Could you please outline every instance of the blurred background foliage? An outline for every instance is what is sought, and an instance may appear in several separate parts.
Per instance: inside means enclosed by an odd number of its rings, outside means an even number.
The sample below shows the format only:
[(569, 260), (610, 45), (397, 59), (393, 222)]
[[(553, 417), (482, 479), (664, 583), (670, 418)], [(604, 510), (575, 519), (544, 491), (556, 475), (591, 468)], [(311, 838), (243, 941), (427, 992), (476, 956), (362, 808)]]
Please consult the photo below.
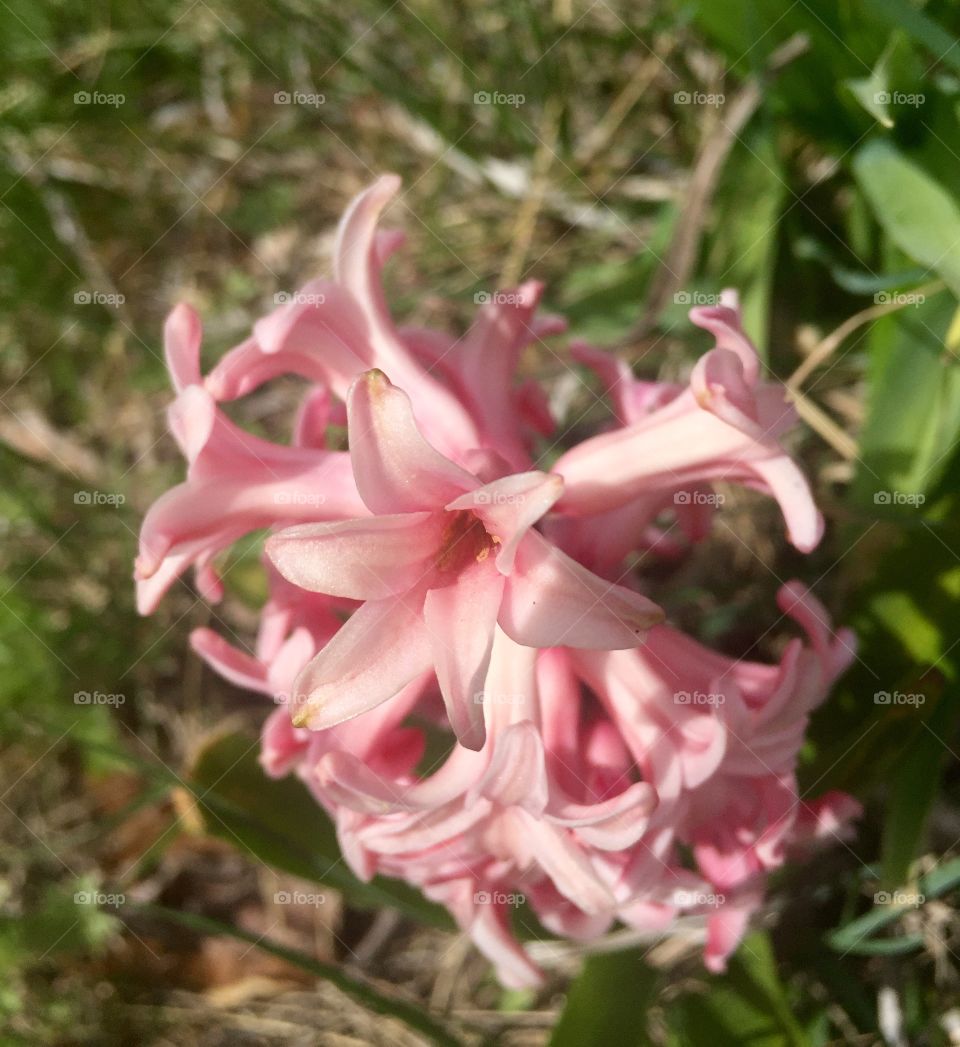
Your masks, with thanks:
[[(3, 717), (0, 1025), (4, 1043), (170, 1043), (240, 1042), (314, 1043), (318, 1027), (374, 1042), (888, 1044), (960, 1043), (956, 894), (960, 832), (956, 762), (960, 656), (960, 45), (960, 11), (945, 0), (672, 0), (666, 3), (478, 0), (464, 7), (423, 0), (126, 3), (0, 2), (5, 77), (0, 90), (0, 330), (0, 454), (6, 479), (0, 491), (0, 673)], [(264, 783), (254, 760), (261, 706), (207, 674), (186, 650), (187, 629), (204, 623), (249, 636), (262, 590), (255, 541), (233, 554), (225, 605), (205, 609), (183, 583), (148, 621), (135, 616), (130, 573), (142, 512), (183, 470), (163, 422), (169, 394), (158, 346), (164, 313), (184, 297), (204, 314), (207, 362), (241, 337), (274, 297), (324, 270), (334, 223), (350, 196), (385, 169), (404, 175), (405, 193), (390, 215), (410, 239), (389, 273), (391, 298), (401, 318), (463, 329), (478, 293), (537, 276), (576, 334), (619, 346), (642, 377), (676, 376), (706, 347), (685, 312), (702, 297), (736, 285), (770, 372), (789, 383), (805, 423), (794, 441), (830, 523), (824, 544), (806, 559), (787, 549), (773, 508), (732, 490), (708, 546), (650, 580), (675, 620), (731, 654), (774, 657), (789, 632), (772, 599), (781, 579), (801, 577), (860, 638), (859, 660), (814, 721), (801, 772), (804, 796), (842, 786), (866, 804), (856, 838), (776, 879), (766, 919), (722, 979), (707, 978), (690, 950), (632, 950), (588, 958), (564, 952), (542, 995), (502, 993), (433, 907), (389, 882), (362, 886), (343, 871), (328, 823), (293, 783)], [(605, 409), (577, 382), (559, 341), (526, 364), (548, 382), (577, 439)], [(264, 901), (272, 876), (328, 888), (340, 902), (329, 923), (282, 924)], [(256, 395), (243, 423), (283, 439), (296, 389), (282, 384)], [(234, 987), (252, 976), (287, 986), (283, 1016)], [(877, 904), (878, 891), (923, 893), (924, 905)], [(914, 704), (876, 695), (921, 695)]]

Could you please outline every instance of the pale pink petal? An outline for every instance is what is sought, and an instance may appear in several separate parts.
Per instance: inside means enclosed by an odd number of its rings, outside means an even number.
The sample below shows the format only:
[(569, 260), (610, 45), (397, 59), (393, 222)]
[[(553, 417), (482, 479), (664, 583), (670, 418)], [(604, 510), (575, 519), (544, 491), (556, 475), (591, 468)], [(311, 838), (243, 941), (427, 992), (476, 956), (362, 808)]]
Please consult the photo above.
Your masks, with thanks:
[(559, 476), (538, 472), (528, 472), (504, 477), (459, 497), (447, 505), (448, 510), (472, 510), (483, 522), (487, 531), (499, 541), (500, 547), (496, 561), (497, 569), (506, 576), (512, 572), (519, 543), (527, 532), (556, 502), (562, 494), (563, 482)]
[(663, 612), (644, 596), (600, 578), (588, 571), (545, 540), (536, 531), (529, 531), (518, 546), (515, 569), (507, 581), (498, 621), (502, 629), (519, 644), (535, 647), (565, 646), (592, 649), (622, 649), (636, 646), (649, 628), (663, 619)]
[(547, 812), (550, 820), (561, 827), (576, 830), (577, 838), (590, 845), (606, 851), (620, 851), (635, 844), (646, 831), (650, 816), (657, 806), (657, 791), (647, 782), (638, 782), (630, 786), (617, 796), (595, 804), (552, 803)]
[(848, 668), (856, 656), (857, 642), (852, 630), (844, 629), (833, 632), (830, 616), (821, 602), (801, 582), (791, 581), (783, 585), (777, 593), (777, 602), (782, 611), (790, 616), (804, 628), (815, 650), (831, 677), (830, 683)]
[(164, 349), (167, 367), (172, 379), (175, 390), (179, 393), (187, 387), (201, 382), (199, 358), (202, 335), (202, 326), (198, 313), (190, 306), (182, 302), (174, 308), (167, 318), (164, 328)]
[(691, 322), (708, 331), (715, 337), (717, 346), (735, 353), (741, 360), (747, 382), (751, 385), (756, 385), (759, 377), (759, 355), (755, 347), (743, 330), (741, 311), (737, 292), (726, 288), (722, 293), (720, 303), (715, 306), (700, 306), (692, 308), (689, 312)]
[(376, 236), (376, 227), (382, 211), (399, 190), (401, 182), (397, 175), (385, 175), (355, 198), (341, 220), (334, 250), (335, 277), (354, 297), (363, 312), (366, 340), (370, 347), (370, 365), (381, 369), (413, 398), (416, 416), (427, 434), (448, 455), (479, 444), (476, 427), (461, 401), (422, 367), (401, 339), (392, 321), (384, 297), (380, 277), (384, 256)]
[(261, 732), (261, 748), (259, 762), (268, 776), (278, 778), (285, 776), (305, 757), (310, 745), (310, 732), (292, 726), (290, 719), (289, 712), (286, 708), (278, 708), (266, 719)]
[(704, 952), (704, 964), (712, 973), (722, 973), (726, 968), (728, 959), (738, 946), (747, 930), (750, 913), (750, 909), (725, 906), (719, 911), (710, 915), (707, 924), (707, 940)]
[(349, 719), (391, 698), (431, 665), (432, 653), (428, 633), (422, 621), (422, 604), (409, 594), (396, 598), (365, 602), (347, 621), (333, 638), (306, 667), (297, 679), (293, 698), (295, 725), (320, 730)]
[(201, 385), (191, 385), (184, 388), (169, 407), (167, 413), (169, 427), (188, 463), (192, 466), (206, 446), (212, 435), (216, 419), (216, 405), (211, 395)]
[(414, 420), (410, 399), (406, 393), (392, 384), (381, 371), (371, 370), (359, 377), (351, 388), (348, 399), (350, 449), (357, 486), (365, 503), (374, 513), (401, 513), (440, 509), (463, 493), (478, 486), (476, 479), (435, 450), (422, 436)]
[(432, 574), (434, 562), (438, 555), (445, 521), (443, 513), (417, 512), (324, 523), (304, 524), (289, 528), (270, 537), (264, 549), (280, 574), (293, 584), (306, 590), (359, 600), (378, 600), (406, 591)]
[(490, 563), (480, 563), (463, 570), (452, 584), (428, 591), (424, 605), (424, 620), (429, 633), (433, 659), (451, 726), (461, 744), (475, 750), (482, 747), (485, 737), (482, 696), (504, 584), (503, 578)]
[(543, 975), (513, 935), (503, 906), (488, 904), (478, 906), (476, 916), (469, 929), (471, 940), (495, 967), (498, 977), (505, 987), (513, 989), (530, 989), (539, 987), (543, 982)]
[(535, 725), (529, 721), (523, 721), (509, 726), (496, 737), (493, 756), (484, 773), (472, 787), (466, 800), (469, 806), (477, 796), (484, 796), (503, 806), (519, 806), (538, 819), (547, 807), (549, 789), (542, 741)]
[(267, 677), (275, 700), (289, 702), (295, 680), (298, 675), (315, 654), (317, 647), (309, 629), (301, 626), (295, 629), (284, 641), (274, 655), (269, 665)]
[(451, 353), (456, 362), (457, 385), (462, 397), (472, 408), (487, 442), (507, 458), (515, 469), (524, 469), (529, 462), (529, 454), (524, 444), (521, 419), (514, 402), (514, 380), (521, 351), (541, 336), (534, 329), (534, 315), (543, 291), (543, 285), (537, 281), (529, 281), (513, 291), (496, 293), (490, 301), (482, 305), (473, 326)]
[(332, 423), (333, 405), (329, 388), (325, 385), (315, 385), (305, 397), (297, 413), (293, 431), (293, 444), (299, 447), (322, 448), (326, 446), (327, 427)]
[(783, 513), (791, 543), (802, 552), (810, 552), (818, 545), (824, 531), (824, 520), (812, 498), (809, 486), (803, 473), (791, 459), (784, 455), (754, 462), (750, 466), (764, 482), (767, 489), (778, 502)]
[(583, 850), (572, 840), (567, 832), (542, 820), (536, 819), (512, 807), (514, 831), (523, 836), (523, 845), (549, 876), (561, 893), (579, 906), (584, 912), (593, 914), (610, 910), (615, 903), (610, 891), (598, 878)]
[(759, 419), (755, 393), (745, 378), (743, 363), (736, 353), (721, 348), (717, 348), (703, 355), (694, 367), (690, 379), (690, 388), (701, 407), (712, 412), (724, 421), (757, 439), (762, 439), (765, 435)]
[(237, 686), (266, 694), (270, 693), (266, 669), (254, 656), (240, 650), (209, 628), (196, 628), (190, 635), (190, 645), (197, 654), (221, 676)]

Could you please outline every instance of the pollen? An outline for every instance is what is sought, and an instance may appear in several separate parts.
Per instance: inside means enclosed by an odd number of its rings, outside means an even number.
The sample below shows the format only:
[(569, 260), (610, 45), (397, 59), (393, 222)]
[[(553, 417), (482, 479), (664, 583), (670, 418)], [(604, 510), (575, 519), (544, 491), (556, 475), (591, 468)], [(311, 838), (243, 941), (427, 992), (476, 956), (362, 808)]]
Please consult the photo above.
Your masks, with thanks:
[(436, 561), (437, 568), (442, 571), (458, 572), (474, 562), (484, 562), (500, 539), (490, 535), (479, 518), (467, 509), (449, 513), (451, 518), (444, 531)]

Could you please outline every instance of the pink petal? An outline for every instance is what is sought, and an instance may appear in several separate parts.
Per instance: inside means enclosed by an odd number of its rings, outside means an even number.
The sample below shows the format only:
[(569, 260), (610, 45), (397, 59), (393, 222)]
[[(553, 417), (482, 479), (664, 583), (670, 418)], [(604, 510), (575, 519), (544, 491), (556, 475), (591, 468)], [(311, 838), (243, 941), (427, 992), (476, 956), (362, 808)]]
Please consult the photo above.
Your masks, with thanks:
[(313, 387), (304, 399), (297, 413), (293, 434), (293, 444), (298, 447), (325, 448), (327, 428), (330, 424), (333, 407), (329, 387), (321, 384)]
[(440, 548), (445, 513), (418, 512), (342, 521), (298, 525), (275, 534), (266, 543), (265, 551), (282, 576), (298, 587), (315, 592), (361, 600), (378, 600), (409, 590), (431, 573)]
[(471, 789), (467, 799), (468, 807), (479, 796), (484, 796), (503, 806), (519, 806), (538, 819), (543, 814), (548, 802), (548, 785), (543, 744), (536, 726), (528, 720), (511, 725), (496, 737), (493, 757), (484, 773)]
[(480, 517), (489, 533), (500, 540), (500, 549), (496, 561), (497, 569), (506, 576), (512, 572), (519, 542), (527, 532), (556, 502), (562, 494), (563, 482), (559, 476), (538, 472), (528, 472), (504, 477), (459, 497), (446, 506), (450, 510), (471, 509)]
[(424, 605), (424, 621), (429, 632), (434, 664), (450, 723), (461, 744), (470, 749), (479, 750), (485, 741), (482, 694), (493, 642), (494, 630), (502, 596), (504, 581), (490, 563), (480, 563), (465, 569), (452, 584), (428, 591)]
[(309, 732), (294, 727), (290, 720), (289, 711), (285, 708), (277, 708), (266, 720), (261, 731), (261, 749), (259, 761), (267, 775), (273, 778), (283, 777), (293, 769), (306, 754), (310, 744)]
[(408, 594), (404, 596), (366, 602), (350, 617), (333, 638), (305, 668), (296, 681), (294, 699), (296, 725), (321, 730), (358, 715), (393, 697), (407, 684), (430, 667), (432, 654), (428, 633), (422, 621), (420, 604)]
[(565, 646), (592, 649), (625, 649), (640, 643), (646, 630), (664, 619), (663, 612), (644, 596), (596, 576), (546, 541), (536, 531), (529, 531), (517, 549), (515, 570), (508, 579), (498, 621), (505, 632), (518, 643), (533, 647)]
[(704, 964), (713, 973), (722, 973), (726, 968), (729, 957), (736, 949), (747, 930), (750, 913), (749, 909), (726, 906), (710, 916), (707, 923), (707, 940), (704, 952)]
[(475, 918), (469, 929), (470, 937), (476, 946), (496, 968), (497, 976), (507, 988), (518, 989), (536, 988), (543, 983), (543, 975), (514, 937), (510, 929), (504, 906), (484, 904), (477, 907)]
[(554, 883), (559, 891), (585, 912), (592, 914), (606, 911), (614, 907), (614, 899), (607, 887), (600, 881), (582, 849), (573, 842), (566, 831), (517, 811), (516, 831), (523, 836), (523, 843)]
[(167, 413), (169, 427), (188, 463), (194, 464), (210, 439), (213, 432), (216, 419), (216, 404), (209, 392), (199, 385), (191, 385), (184, 388), (169, 407)]
[(755, 347), (743, 331), (741, 312), (736, 292), (728, 289), (722, 293), (720, 305), (695, 307), (688, 312), (691, 322), (713, 334), (718, 347), (735, 352), (742, 362), (746, 379), (751, 386), (757, 383), (759, 376), (759, 356)]
[(478, 486), (476, 479), (439, 453), (423, 438), (414, 420), (410, 399), (405, 392), (393, 385), (382, 371), (372, 370), (360, 376), (352, 385), (348, 398), (348, 409), (350, 450), (357, 486), (365, 503), (374, 513), (402, 513), (440, 509), (463, 493)]
[(353, 296), (364, 316), (365, 340), (369, 347), (370, 364), (383, 370), (414, 399), (417, 417), (430, 437), (445, 453), (452, 454), (479, 444), (475, 425), (461, 401), (422, 367), (401, 339), (387, 308), (379, 274), (385, 259), (384, 241), (376, 235), (376, 227), (382, 211), (399, 190), (401, 183), (397, 175), (385, 175), (355, 198), (341, 220), (334, 252), (335, 277)]
[(269, 695), (270, 691), (265, 667), (257, 659), (233, 646), (222, 637), (209, 628), (196, 628), (190, 635), (190, 644), (193, 650), (220, 675), (237, 686)]
[(574, 829), (578, 838), (590, 845), (603, 850), (614, 851), (622, 850), (635, 844), (645, 832), (649, 822), (649, 817), (657, 805), (657, 793), (649, 783), (639, 782), (630, 786), (617, 796), (595, 804), (579, 804), (567, 803), (552, 805), (547, 813), (551, 821), (565, 828)]
[(174, 308), (167, 318), (164, 328), (164, 349), (167, 367), (172, 379), (175, 390), (180, 392), (187, 387), (201, 382), (199, 359), (202, 331), (201, 321), (196, 311), (189, 305), (182, 303)]
[(771, 494), (778, 502), (783, 513), (791, 543), (802, 552), (810, 552), (818, 545), (824, 531), (824, 520), (812, 498), (809, 486), (803, 472), (790, 458), (784, 455), (751, 462), (751, 469), (760, 476)]
[(690, 386), (699, 405), (711, 411), (724, 421), (759, 440), (764, 439), (765, 433), (759, 421), (755, 392), (746, 382), (742, 360), (733, 351), (717, 348), (705, 354), (698, 360), (691, 373)]

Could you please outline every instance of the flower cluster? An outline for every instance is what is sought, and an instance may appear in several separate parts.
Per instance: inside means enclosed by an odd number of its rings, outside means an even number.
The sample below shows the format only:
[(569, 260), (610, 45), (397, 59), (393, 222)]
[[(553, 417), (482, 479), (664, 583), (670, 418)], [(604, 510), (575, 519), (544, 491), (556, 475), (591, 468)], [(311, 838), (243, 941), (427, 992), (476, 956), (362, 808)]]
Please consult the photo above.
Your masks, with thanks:
[[(265, 557), (270, 587), (254, 651), (242, 650), (207, 628), (193, 632), (192, 647), (223, 676), (278, 703), (263, 727), (261, 761), (268, 775), (298, 774), (336, 824), (344, 858), (359, 877), (400, 876), (446, 907), (510, 987), (536, 984), (540, 971), (511, 931), (511, 907), (522, 897), (548, 931), (577, 939), (593, 939), (615, 924), (658, 933), (684, 913), (702, 918), (707, 967), (720, 971), (761, 900), (765, 878), (795, 845), (842, 830), (857, 804), (839, 793), (806, 803), (798, 794), (794, 771), (808, 716), (854, 655), (851, 634), (833, 630), (821, 604), (796, 581), (780, 588), (779, 608), (801, 627), (776, 665), (729, 659), (672, 628), (642, 588), (639, 559), (675, 555), (708, 533), (716, 481), (749, 486), (778, 500), (791, 543), (806, 552), (818, 542), (823, 526), (804, 477), (780, 442), (795, 419), (781, 385), (764, 380), (733, 295), (689, 314), (715, 341), (683, 385), (639, 381), (614, 356), (575, 342), (571, 352), (606, 387), (614, 422), (540, 470), (543, 449), (559, 441), (545, 390), (515, 377), (524, 347), (565, 329), (561, 319), (536, 315), (541, 287), (532, 282), (486, 301), (464, 337), (394, 324), (385, 304), (380, 271), (402, 239), (376, 226), (399, 181), (386, 175), (352, 202), (338, 229), (332, 279), (313, 281), (265, 318), (205, 376), (200, 372), (200, 319), (183, 304), (166, 321), (164, 348), (176, 393), (168, 422), (189, 464), (187, 479), (159, 499), (145, 517), (136, 567), (139, 609), (149, 614), (176, 578), (191, 566), (204, 599), (222, 597), (217, 555), (246, 533), (269, 528)], [(310, 382), (287, 446), (265, 441), (236, 427), (221, 406), (291, 373)], [(439, 731), (449, 739), (441, 759), (427, 760), (425, 740)], [(349, 451), (327, 446), (346, 425)]]

